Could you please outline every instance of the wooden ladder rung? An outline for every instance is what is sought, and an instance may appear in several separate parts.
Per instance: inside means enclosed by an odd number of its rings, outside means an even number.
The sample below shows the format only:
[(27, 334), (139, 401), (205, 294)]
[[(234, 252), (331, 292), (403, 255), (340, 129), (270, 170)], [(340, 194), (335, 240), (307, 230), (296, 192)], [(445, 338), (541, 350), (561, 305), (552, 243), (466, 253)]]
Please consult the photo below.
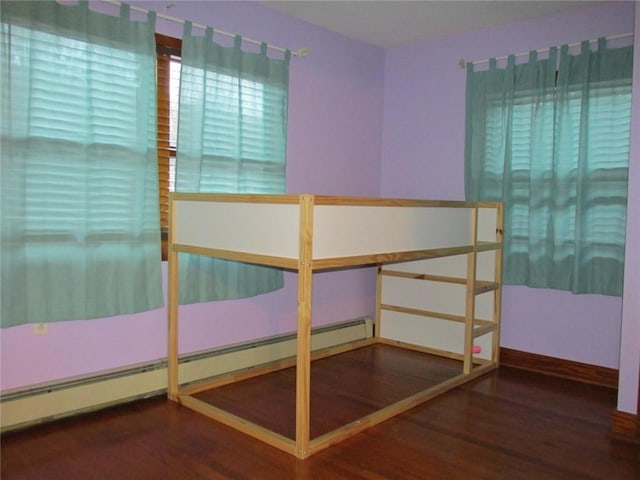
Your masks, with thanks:
[(488, 292), (497, 290), (499, 288), (499, 284), (497, 282), (487, 281), (482, 281), (478, 280), (475, 285), (474, 294), (476, 295)]
[(493, 323), (488, 324), (478, 327), (474, 328), (474, 338), (477, 338), (488, 333), (496, 330), (498, 325), (497, 324), (492, 322)]

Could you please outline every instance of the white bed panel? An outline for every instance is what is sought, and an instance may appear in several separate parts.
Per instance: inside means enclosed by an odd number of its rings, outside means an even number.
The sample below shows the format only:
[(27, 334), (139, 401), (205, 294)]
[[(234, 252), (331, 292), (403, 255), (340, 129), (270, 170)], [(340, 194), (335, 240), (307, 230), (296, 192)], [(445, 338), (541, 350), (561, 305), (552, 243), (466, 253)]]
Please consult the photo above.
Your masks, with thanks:
[(475, 303), (475, 318), (478, 319), (487, 320), (491, 321), (493, 319), (494, 303), (494, 292), (488, 292), (476, 296)]
[(316, 205), (314, 212), (313, 259), (319, 259), (355, 256), (451, 247), (470, 244), (470, 210), (463, 208), (428, 207), (366, 206), (336, 205)]
[(496, 242), (496, 222), (497, 218), (496, 214), (497, 210), (496, 208), (478, 208), (478, 229), (477, 236), (479, 241)]
[[(383, 338), (389, 339), (459, 354), (463, 354), (464, 330), (464, 324), (426, 317), (417, 316), (393, 311), (382, 311), (381, 316), (381, 328), (380, 333)], [(491, 354), (491, 334), (487, 334), (474, 340), (474, 345), (481, 347), (481, 353), (474, 356), (485, 359), (489, 359)]]
[(299, 216), (300, 208), (298, 204), (243, 203), (175, 200), (173, 206), (175, 213), (174, 242), (179, 244), (297, 259), (299, 255)]
[(430, 259), (396, 263), (384, 265), (383, 270), (395, 271), (419, 274), (425, 274), (438, 275), (452, 277), (466, 278), (467, 272), (467, 254), (453, 256), (441, 257)]
[(399, 277), (384, 276), (382, 280), (381, 303), (386, 304), (461, 316), (465, 315), (466, 286), (464, 285), (410, 279)]
[[(472, 244), (470, 228), (471, 209), (465, 208), (435, 207), (327, 205), (314, 206), (313, 219), (313, 259), (324, 259), (445, 248)], [(174, 242), (179, 244), (296, 259), (299, 254), (299, 241), (300, 209), (299, 204), (267, 203), (221, 202), (189, 200), (174, 200), (175, 217)], [(482, 239), (495, 240), (495, 209), (482, 208), (479, 235)]]
[[(427, 281), (410, 279), (399, 277), (384, 276), (382, 280), (381, 299), (382, 304), (397, 306), (453, 315), (465, 316), (466, 294), (466, 285)], [(475, 319), (493, 320), (494, 292), (488, 292), (475, 296)]]
[(493, 281), (495, 280), (495, 263), (496, 255), (501, 253), (494, 251), (485, 251), (483, 252), (478, 252), (476, 255), (476, 279), (480, 280)]
[[(405, 272), (409, 273), (438, 275), (450, 277), (466, 278), (467, 274), (467, 254), (466, 254), (414, 261), (394, 263), (383, 266), (383, 270)], [(483, 280), (491, 281), (495, 278), (494, 274), (495, 268), (495, 251), (487, 251), (476, 253), (476, 279)]]

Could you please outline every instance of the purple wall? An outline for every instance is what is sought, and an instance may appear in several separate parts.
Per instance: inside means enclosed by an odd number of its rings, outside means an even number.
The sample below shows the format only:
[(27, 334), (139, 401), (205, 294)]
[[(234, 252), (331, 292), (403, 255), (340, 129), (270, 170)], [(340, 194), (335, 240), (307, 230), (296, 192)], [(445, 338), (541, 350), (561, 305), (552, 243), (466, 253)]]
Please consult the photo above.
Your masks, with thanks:
[[(579, 11), (551, 16), (468, 34), (439, 39), (387, 51), (385, 67), (385, 87), (381, 187), (381, 196), (395, 196), (460, 199), (464, 196), (465, 71), (458, 65), (459, 59), (478, 60), (610, 35), (632, 32), (634, 27), (633, 1), (595, 6), (589, 5)], [(502, 346), (510, 348), (614, 368), (618, 368), (622, 302), (620, 298), (591, 295), (573, 295), (562, 291), (540, 290), (511, 286), (504, 288)]]
[[(258, 4), (239, 2), (130, 2), (163, 13), (295, 50), (302, 47), (310, 47), (310, 56), (291, 60), (288, 144), (288, 190), (292, 193), (309, 193), (378, 196), (381, 149), (384, 51), (331, 33)], [(83, 321), (51, 323), (48, 335), (34, 336), (32, 326), (27, 325), (1, 330), (0, 335), (2, 358), (0, 388), (4, 390), (156, 360), (166, 356), (166, 310), (160, 309), (141, 314)], [(295, 330), (296, 314), (297, 275), (286, 274), (284, 290), (245, 300), (195, 305), (184, 308), (181, 314), (180, 352), (190, 352)], [(314, 326), (374, 314), (375, 278), (371, 269), (338, 273), (322, 273), (314, 276)], [(181, 36), (182, 26), (158, 19), (157, 30), (168, 35)], [(92, 3), (92, 8), (114, 11), (111, 6)], [(170, 3), (176, 3), (170, 10), (164, 7)]]
[[(583, 11), (547, 17), (503, 27), (384, 51), (328, 32), (259, 5), (240, 2), (177, 2), (173, 8), (164, 9), (169, 2), (134, 2), (158, 11), (290, 48), (311, 47), (309, 57), (292, 59), (288, 148), (288, 188), (290, 192), (455, 199), (463, 197), (464, 111), (465, 72), (457, 64), (460, 58), (472, 60), (632, 31), (634, 27), (633, 2), (586, 7)], [(619, 410), (636, 412), (640, 355), (640, 305), (639, 248), (628, 248), (624, 308), (619, 298), (512, 287), (504, 289), (502, 346), (616, 368), (620, 362)], [(0, 330), (2, 390), (159, 359), (166, 355), (166, 311), (161, 309), (137, 315), (50, 324), (47, 336), (33, 336), (31, 325)], [(180, 344), (183, 353), (294, 330), (296, 313), (296, 276), (288, 273), (284, 290), (251, 299), (191, 306), (183, 308)], [(319, 274), (314, 277), (314, 325), (372, 314), (375, 289), (371, 270)], [(628, 246), (640, 244), (640, 118), (634, 115), (628, 232)], [(634, 111), (640, 113), (640, 30), (640, 8), (635, 12), (636, 52)], [(181, 26), (158, 19), (159, 32), (181, 37)]]

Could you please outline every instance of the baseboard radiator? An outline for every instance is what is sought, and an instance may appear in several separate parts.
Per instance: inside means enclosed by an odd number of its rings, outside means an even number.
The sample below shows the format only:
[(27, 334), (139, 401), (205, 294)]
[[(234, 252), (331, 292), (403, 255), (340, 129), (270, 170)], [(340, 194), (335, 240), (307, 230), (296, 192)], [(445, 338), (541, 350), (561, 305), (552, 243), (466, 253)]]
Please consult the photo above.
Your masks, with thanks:
[[(166, 359), (155, 362), (49, 384), (3, 392), (0, 397), (1, 432), (5, 432), (30, 426), (131, 401), (163, 394), (167, 389), (167, 370)], [(179, 373), (181, 384), (187, 384), (222, 374), (245, 369), (293, 356), (296, 352), (296, 335), (291, 333), (185, 356), (180, 359)], [(323, 326), (312, 330), (312, 350), (318, 350), (373, 337), (373, 321), (367, 317), (359, 319)]]

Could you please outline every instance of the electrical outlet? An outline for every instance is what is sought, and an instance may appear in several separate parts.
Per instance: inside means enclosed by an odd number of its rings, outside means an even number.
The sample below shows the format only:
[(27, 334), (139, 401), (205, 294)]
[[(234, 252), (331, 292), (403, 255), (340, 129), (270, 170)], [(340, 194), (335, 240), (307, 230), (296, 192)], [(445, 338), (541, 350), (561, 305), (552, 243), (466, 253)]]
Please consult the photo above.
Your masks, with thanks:
[(46, 323), (38, 323), (33, 325), (33, 334), (36, 335), (46, 335), (48, 332), (48, 324)]

